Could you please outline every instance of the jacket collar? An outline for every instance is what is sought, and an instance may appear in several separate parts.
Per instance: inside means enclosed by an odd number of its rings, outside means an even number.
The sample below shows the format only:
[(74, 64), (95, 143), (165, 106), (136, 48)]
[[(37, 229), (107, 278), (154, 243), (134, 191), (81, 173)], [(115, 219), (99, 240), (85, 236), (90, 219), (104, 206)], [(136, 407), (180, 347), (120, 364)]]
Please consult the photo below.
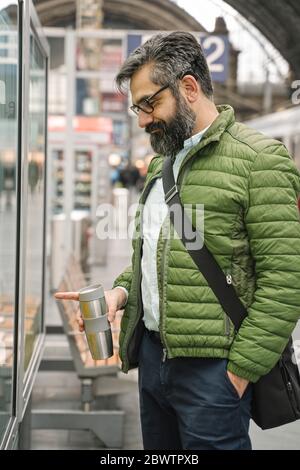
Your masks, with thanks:
[(235, 117), (233, 108), (229, 105), (220, 105), (216, 107), (219, 113), (218, 116), (205, 133), (202, 139), (199, 144), (199, 146), (195, 146), (195, 148), (201, 148), (205, 146), (209, 143), (213, 141), (219, 141), (225, 130), (231, 126), (235, 121)]
[[(225, 130), (229, 128), (235, 121), (235, 117), (233, 108), (229, 105), (225, 104), (223, 105), (218, 105), (217, 108), (219, 114), (215, 120), (208, 129), (203, 136), (200, 142), (194, 147), (189, 151), (182, 163), (181, 166), (185, 163), (185, 161), (197, 152), (212, 142), (219, 141)], [(162, 169), (162, 165), (164, 157), (161, 155), (159, 161), (150, 179), (154, 176), (160, 173)]]

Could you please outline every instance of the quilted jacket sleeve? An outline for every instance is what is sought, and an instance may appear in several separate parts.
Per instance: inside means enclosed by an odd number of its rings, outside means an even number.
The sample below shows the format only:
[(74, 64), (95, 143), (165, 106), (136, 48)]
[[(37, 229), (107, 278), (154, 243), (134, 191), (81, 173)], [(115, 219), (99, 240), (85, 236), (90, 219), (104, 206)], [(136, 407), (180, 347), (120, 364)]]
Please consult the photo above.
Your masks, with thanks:
[(124, 287), (127, 291), (127, 293), (129, 293), (131, 285), (132, 277), (132, 266), (130, 265), (117, 277), (113, 284), (113, 288), (117, 287)]
[(256, 288), (253, 302), (248, 310), (248, 314), (235, 338), (230, 351), (228, 369), (235, 374), (254, 382), (271, 370), (278, 360), (300, 316), (300, 229), (299, 212), (297, 201), (300, 191), (300, 176), (293, 162), (283, 146), (276, 144), (257, 155), (249, 177), (249, 196), (248, 205), (245, 215), (245, 222), (248, 233), (252, 255), (255, 261)]

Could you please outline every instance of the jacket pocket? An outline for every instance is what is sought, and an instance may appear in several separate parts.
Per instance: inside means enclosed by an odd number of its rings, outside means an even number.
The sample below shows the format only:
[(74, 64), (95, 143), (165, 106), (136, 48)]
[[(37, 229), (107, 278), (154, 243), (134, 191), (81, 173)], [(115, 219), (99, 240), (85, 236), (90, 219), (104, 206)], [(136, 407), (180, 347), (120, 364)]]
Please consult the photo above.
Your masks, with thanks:
[(225, 312), (224, 314), (224, 330), (225, 336), (230, 337), (231, 335), (231, 321), (229, 317)]

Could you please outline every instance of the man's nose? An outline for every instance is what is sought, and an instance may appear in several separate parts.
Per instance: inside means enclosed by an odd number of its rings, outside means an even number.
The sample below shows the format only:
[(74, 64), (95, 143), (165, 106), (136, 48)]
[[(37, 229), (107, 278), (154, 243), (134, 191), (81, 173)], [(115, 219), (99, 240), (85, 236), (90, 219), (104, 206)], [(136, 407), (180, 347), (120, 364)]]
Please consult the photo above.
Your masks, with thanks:
[(152, 114), (148, 114), (140, 110), (138, 117), (138, 124), (140, 128), (144, 128), (148, 125), (153, 122), (153, 118)]

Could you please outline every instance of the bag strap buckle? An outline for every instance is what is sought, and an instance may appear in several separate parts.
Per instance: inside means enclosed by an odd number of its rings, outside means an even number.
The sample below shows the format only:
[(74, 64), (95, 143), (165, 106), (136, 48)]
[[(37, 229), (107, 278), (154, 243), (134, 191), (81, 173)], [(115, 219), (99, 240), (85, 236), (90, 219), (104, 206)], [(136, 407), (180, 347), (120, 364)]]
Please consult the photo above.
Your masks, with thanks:
[(179, 193), (178, 186), (176, 184), (166, 193), (165, 194), (165, 202), (168, 204), (171, 199), (173, 199), (174, 196)]

